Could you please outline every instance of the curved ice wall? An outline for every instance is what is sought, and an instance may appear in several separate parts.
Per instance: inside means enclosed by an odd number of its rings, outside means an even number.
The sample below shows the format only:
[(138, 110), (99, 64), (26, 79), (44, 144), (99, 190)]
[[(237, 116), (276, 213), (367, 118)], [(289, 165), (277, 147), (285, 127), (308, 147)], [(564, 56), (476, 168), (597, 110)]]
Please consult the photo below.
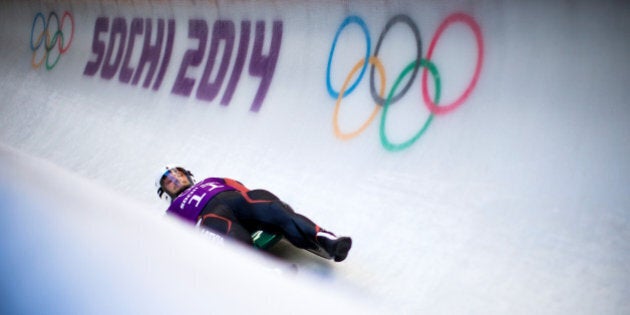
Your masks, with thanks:
[[(332, 228), (352, 234), (358, 242), (353, 259), (377, 278), (368, 282), (361, 272), (350, 272), (345, 276), (409, 310), (450, 308), (445, 299), (467, 300), (469, 308), (504, 310), (537, 303), (562, 311), (619, 311), (627, 294), (628, 225), (630, 132), (627, 84), (630, 80), (628, 3), (623, 1), (520, 2), (498, 1), (119, 1), (4, 2), (0, 5), (2, 96), (0, 111), (0, 142), (25, 153), (45, 159), (161, 210), (152, 186), (155, 171), (167, 162), (178, 162), (192, 168), (199, 177), (215, 175), (236, 177), (253, 187), (267, 187)], [(549, 294), (532, 292), (549, 285)], [(557, 302), (560, 296), (572, 296), (567, 303)]]

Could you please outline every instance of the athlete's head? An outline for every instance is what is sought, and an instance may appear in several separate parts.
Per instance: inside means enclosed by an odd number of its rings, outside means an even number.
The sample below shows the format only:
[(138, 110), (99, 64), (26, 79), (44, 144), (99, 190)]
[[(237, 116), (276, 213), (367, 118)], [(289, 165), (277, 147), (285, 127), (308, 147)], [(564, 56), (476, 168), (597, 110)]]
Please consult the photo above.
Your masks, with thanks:
[(167, 165), (164, 171), (159, 174), (156, 181), (157, 193), (160, 198), (170, 202), (182, 192), (193, 185), (195, 181), (194, 177), (191, 172), (180, 166), (173, 166)]

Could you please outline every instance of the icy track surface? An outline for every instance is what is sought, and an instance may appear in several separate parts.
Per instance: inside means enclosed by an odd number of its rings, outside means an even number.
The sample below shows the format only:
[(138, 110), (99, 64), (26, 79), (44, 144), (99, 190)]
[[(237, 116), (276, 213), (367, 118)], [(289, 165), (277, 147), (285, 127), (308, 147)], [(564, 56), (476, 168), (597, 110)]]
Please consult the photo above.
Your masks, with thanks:
[[(630, 314), (630, 275), (630, 105), (630, 40), (630, 3), (626, 1), (309, 1), (61, 1), (0, 1), (0, 258), (0, 314), (117, 314), (296, 313), (389, 314)], [(156, 198), (154, 184), (156, 171), (172, 161), (189, 167), (197, 177), (224, 176), (239, 179), (251, 188), (267, 188), (326, 229), (353, 237), (354, 246), (347, 260), (338, 264), (289, 248), (276, 249), (281, 260), (219, 240), (162, 215), (166, 205)], [(287, 265), (298, 264), (297, 276)]]

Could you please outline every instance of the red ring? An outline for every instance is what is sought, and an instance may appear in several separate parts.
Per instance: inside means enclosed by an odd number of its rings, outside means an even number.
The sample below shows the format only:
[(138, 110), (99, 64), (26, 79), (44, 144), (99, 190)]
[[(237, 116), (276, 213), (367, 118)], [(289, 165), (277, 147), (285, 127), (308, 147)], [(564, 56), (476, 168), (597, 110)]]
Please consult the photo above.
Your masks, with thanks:
[(67, 11), (65, 11), (60, 22), (59, 28), (62, 32), (63, 34), (63, 27), (66, 16), (68, 16), (70, 19), (72, 27), (71, 28), (71, 33), (70, 38), (67, 45), (64, 47), (61, 46), (61, 40), (59, 43), (59, 49), (61, 54), (65, 53), (69, 48), (72, 42), (74, 34), (74, 20), (72, 15)]
[(454, 13), (446, 18), (438, 28), (430, 44), (426, 59), (431, 60), (433, 52), (438, 40), (447, 27), (456, 22), (462, 22), (468, 25), (474, 33), (478, 48), (477, 65), (471, 82), (462, 95), (451, 104), (443, 106), (438, 106), (432, 101), (428, 91), (427, 80), (428, 73), (426, 68), (423, 69), (422, 78), (422, 93), (425, 104), (430, 111), (437, 115), (446, 114), (454, 110), (462, 104), (467, 99), (474, 88), (478, 80), (482, 66), (484, 54), (483, 45), (483, 40), (480, 27), (472, 17), (463, 13)]

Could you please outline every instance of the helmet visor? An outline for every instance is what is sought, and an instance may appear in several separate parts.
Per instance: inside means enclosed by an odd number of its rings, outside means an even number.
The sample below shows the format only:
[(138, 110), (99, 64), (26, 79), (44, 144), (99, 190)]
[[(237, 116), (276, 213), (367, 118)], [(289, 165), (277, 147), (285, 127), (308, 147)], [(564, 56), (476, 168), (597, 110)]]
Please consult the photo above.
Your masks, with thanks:
[(164, 191), (168, 193), (172, 197), (176, 196), (184, 190), (192, 185), (191, 180), (183, 169), (179, 168), (175, 168), (167, 171), (162, 177), (160, 181), (160, 185)]

